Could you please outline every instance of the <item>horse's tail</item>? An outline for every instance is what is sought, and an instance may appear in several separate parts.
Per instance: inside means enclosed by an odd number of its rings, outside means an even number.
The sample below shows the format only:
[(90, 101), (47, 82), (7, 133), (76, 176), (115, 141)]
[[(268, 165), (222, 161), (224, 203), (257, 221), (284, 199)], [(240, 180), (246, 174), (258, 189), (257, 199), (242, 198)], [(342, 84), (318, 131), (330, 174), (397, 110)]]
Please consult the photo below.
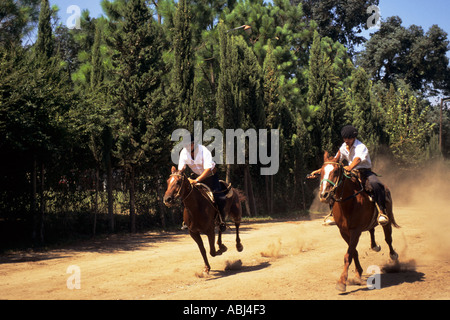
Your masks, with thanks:
[(394, 226), (396, 228), (400, 228), (402, 227), (398, 225), (395, 220), (393, 213), (389, 215), (388, 216), (392, 226)]
[(397, 223), (394, 217), (393, 210), (393, 202), (391, 193), (389, 189), (387, 187), (386, 190), (386, 198), (387, 212), (389, 220), (392, 226), (393, 226), (396, 228), (401, 228)]
[(242, 190), (238, 189), (234, 189), (238, 196), (239, 202), (245, 201), (247, 198), (245, 194)]

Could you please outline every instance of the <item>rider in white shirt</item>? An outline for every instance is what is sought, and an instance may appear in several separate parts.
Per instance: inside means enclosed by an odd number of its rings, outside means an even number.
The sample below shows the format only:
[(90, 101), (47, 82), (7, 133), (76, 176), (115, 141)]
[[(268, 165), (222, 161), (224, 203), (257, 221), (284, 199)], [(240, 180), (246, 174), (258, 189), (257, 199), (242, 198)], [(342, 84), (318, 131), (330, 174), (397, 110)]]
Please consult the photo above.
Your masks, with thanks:
[(187, 166), (198, 176), (195, 180), (189, 179), (192, 185), (200, 182), (206, 185), (211, 189), (221, 217), (221, 221), (219, 227), (222, 232), (226, 230), (224, 209), (226, 202), (225, 194), (221, 191), (221, 187), (217, 172), (216, 164), (212, 159), (212, 153), (204, 146), (199, 144), (195, 144), (193, 135), (191, 138), (191, 143), (181, 151), (178, 166), (178, 170), (183, 171), (185, 170)]
[[(352, 126), (346, 126), (341, 130), (341, 135), (344, 141), (335, 157), (337, 159), (341, 162), (345, 159), (349, 164), (343, 168), (347, 171), (358, 170), (365, 186), (366, 191), (368, 191), (377, 205), (379, 213), (378, 222), (382, 225), (386, 225), (389, 221), (386, 211), (386, 197), (385, 188), (378, 178), (376, 174), (372, 172), (372, 164), (368, 149), (362, 142), (357, 139), (358, 131)], [(325, 225), (335, 224), (331, 214), (325, 218)], [(321, 170), (316, 170), (308, 177), (312, 178), (316, 176)]]

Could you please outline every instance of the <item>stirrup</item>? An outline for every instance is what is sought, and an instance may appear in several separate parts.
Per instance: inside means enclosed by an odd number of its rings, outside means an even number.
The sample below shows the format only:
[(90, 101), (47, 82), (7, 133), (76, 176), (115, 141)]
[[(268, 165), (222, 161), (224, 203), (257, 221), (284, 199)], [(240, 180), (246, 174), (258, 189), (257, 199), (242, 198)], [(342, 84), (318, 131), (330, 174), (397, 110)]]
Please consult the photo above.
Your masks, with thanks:
[(223, 221), (222, 216), (218, 210), (216, 220), (216, 224), (221, 232), (225, 232), (227, 228), (225, 221)]
[(331, 212), (328, 216), (326, 216), (322, 224), (324, 226), (329, 226), (336, 225), (336, 223), (332, 214)]
[(379, 213), (377, 222), (382, 226), (386, 226), (389, 222), (389, 218), (387, 217), (388, 216), (382, 213)]
[(221, 232), (225, 232), (227, 229), (227, 225), (223, 222), (222, 221), (219, 225), (219, 229)]
[(377, 221), (381, 226), (385, 226), (389, 223), (389, 219), (387, 215), (384, 210), (382, 210), (378, 204), (379, 203), (375, 203), (378, 211), (378, 216)]

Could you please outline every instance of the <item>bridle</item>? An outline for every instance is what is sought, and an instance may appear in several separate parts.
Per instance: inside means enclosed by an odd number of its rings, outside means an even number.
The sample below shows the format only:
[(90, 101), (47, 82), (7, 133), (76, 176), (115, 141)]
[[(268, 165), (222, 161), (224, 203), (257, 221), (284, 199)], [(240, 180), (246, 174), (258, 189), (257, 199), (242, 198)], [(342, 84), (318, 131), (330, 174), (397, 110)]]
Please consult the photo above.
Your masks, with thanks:
[[(170, 177), (174, 177), (175, 176), (180, 177), (182, 178), (181, 183), (179, 189), (174, 197), (174, 199), (178, 199), (181, 195), (182, 188), (186, 178), (186, 176), (184, 173), (176, 172), (172, 174), (171, 173)], [(183, 202), (189, 197), (193, 190), (193, 187), (189, 182), (190, 190), (188, 194), (188, 195), (183, 198), (182, 199)]]
[(334, 182), (328, 179), (323, 179), (320, 183), (321, 186), (323, 182), (327, 182), (329, 183), (334, 187), (329, 191), (330, 196), (334, 201), (339, 202), (345, 202), (355, 197), (364, 191), (364, 188), (360, 180), (358, 179), (361, 189), (352, 195), (344, 199), (343, 200), (342, 195), (344, 191), (344, 189), (342, 189), (341, 195), (338, 199), (335, 197), (335, 193), (338, 187), (345, 183), (345, 179), (343, 178), (351, 179), (353, 174), (355, 173), (351, 172), (348, 172), (348, 175), (344, 169), (343, 164), (339, 162), (325, 162), (324, 165), (328, 164), (337, 165), (339, 166), (339, 171), (338, 178), (337, 182)]
[(333, 187), (329, 192), (330, 194), (336, 202), (336, 199), (334, 199), (334, 194), (337, 188), (343, 183), (341, 171), (342, 171), (343, 167), (342, 163), (334, 162), (325, 162), (324, 165), (330, 164), (339, 166), (339, 170), (338, 181), (336, 182), (334, 182), (328, 179), (323, 179), (320, 183), (320, 187), (322, 184), (322, 183), (326, 182), (330, 183)]

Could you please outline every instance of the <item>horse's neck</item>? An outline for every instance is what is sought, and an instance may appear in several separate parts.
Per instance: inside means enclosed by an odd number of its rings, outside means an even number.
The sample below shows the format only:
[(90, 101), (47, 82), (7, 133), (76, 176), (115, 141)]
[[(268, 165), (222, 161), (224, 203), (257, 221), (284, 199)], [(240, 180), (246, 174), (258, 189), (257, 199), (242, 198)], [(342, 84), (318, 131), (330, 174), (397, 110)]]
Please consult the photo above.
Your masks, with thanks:
[(187, 198), (191, 196), (190, 193), (194, 191), (193, 189), (194, 189), (187, 178), (185, 178), (184, 182), (183, 180), (182, 192), (180, 195), (183, 200), (183, 201), (188, 199)]
[[(187, 188), (188, 190), (186, 194), (187, 198), (183, 201), (186, 207), (191, 208), (206, 208), (211, 205), (210, 201), (203, 195), (202, 194), (200, 190), (193, 186), (191, 186), (191, 189)], [(199, 214), (203, 215), (204, 214), (204, 210), (200, 210)]]
[(345, 198), (354, 194), (359, 190), (357, 182), (352, 181), (352, 180), (353, 179), (344, 177), (343, 180), (343, 182), (339, 188), (337, 188), (336, 193), (336, 195), (341, 196), (343, 197), (341, 198)]

